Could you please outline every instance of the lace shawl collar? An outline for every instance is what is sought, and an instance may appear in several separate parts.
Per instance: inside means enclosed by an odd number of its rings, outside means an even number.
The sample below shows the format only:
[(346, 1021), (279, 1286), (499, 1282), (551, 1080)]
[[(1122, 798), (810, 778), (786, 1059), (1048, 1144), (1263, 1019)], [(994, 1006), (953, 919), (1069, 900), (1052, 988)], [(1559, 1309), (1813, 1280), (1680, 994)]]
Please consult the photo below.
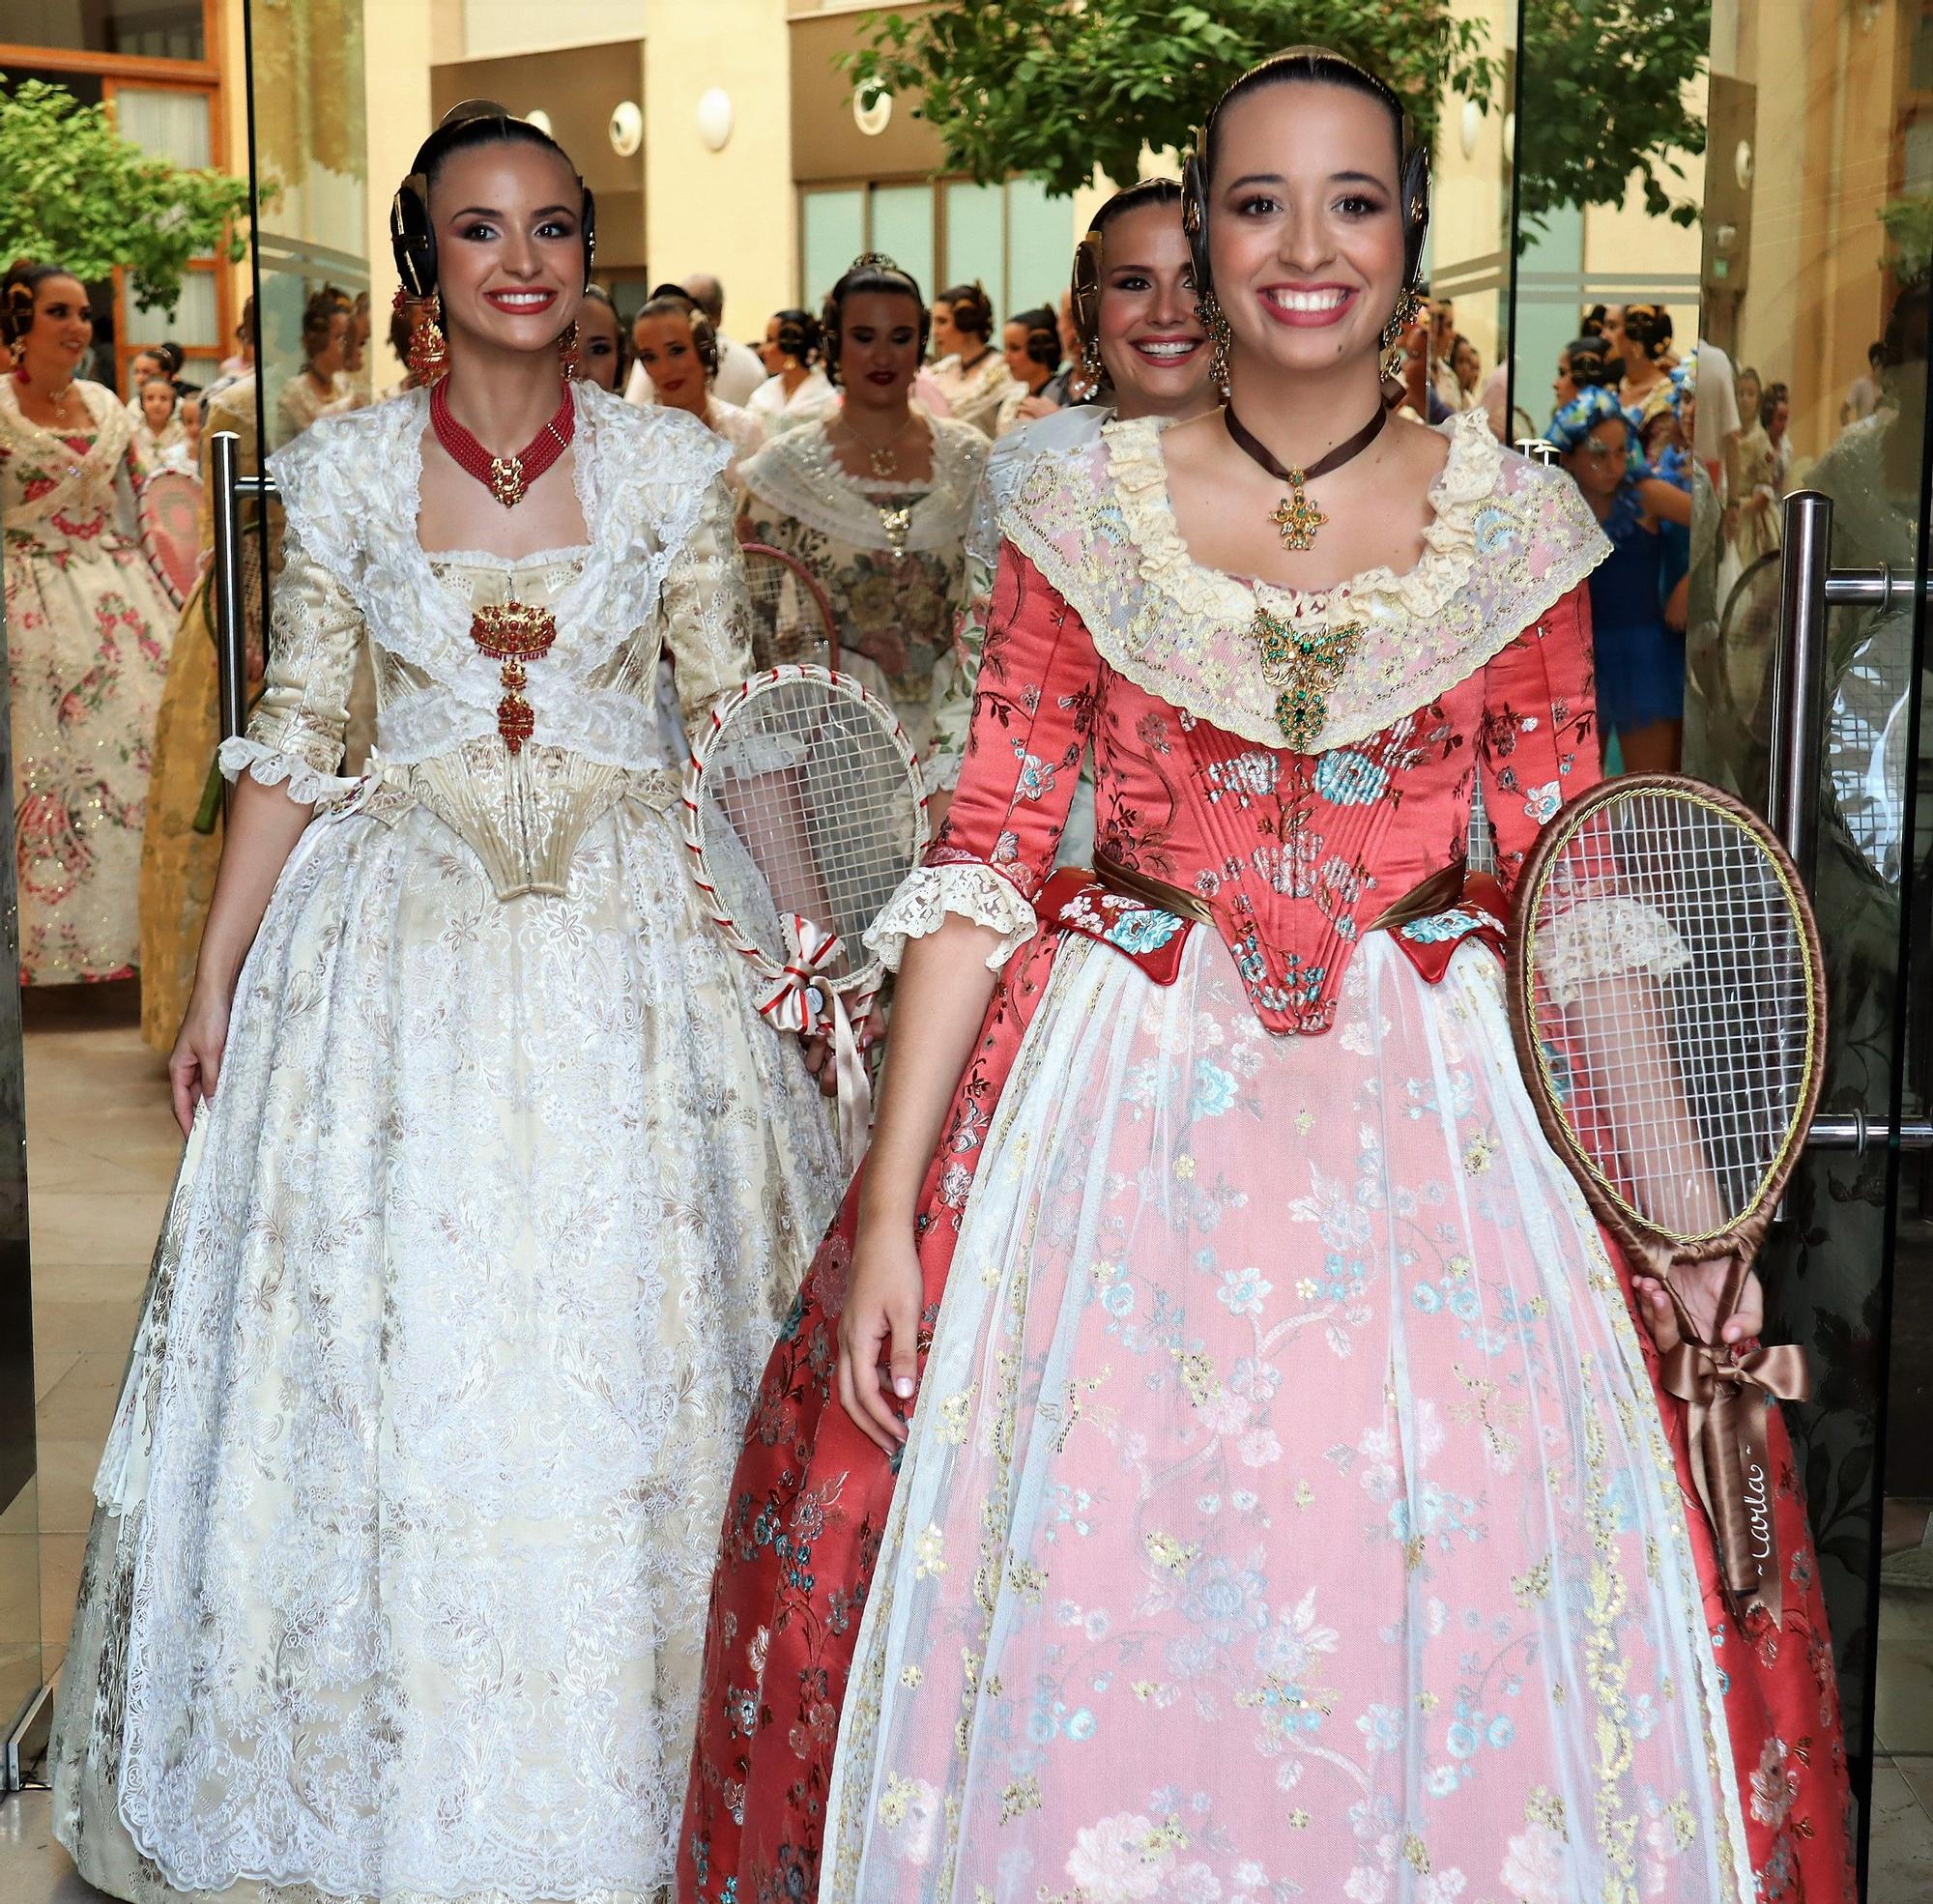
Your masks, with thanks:
[[(134, 433), (125, 407), (112, 390), (91, 380), (76, 378), (72, 385), (86, 411), (93, 442), (78, 462), (84, 473), (103, 468), (109, 476), (127, 450)], [(38, 438), (60, 447), (57, 452), (64, 462), (73, 456), (60, 431), (30, 420), (19, 408), (17, 387), (12, 376), (0, 376), (0, 424), (9, 433), (23, 438)]]
[(1167, 418), (1111, 422), (1093, 450), (1036, 460), (1001, 512), (1000, 528), (1082, 617), (1103, 659), (1134, 683), (1228, 733), (1278, 749), (1283, 740), (1251, 630), (1257, 603), (1305, 631), (1358, 622), (1365, 630), (1340, 680), (1327, 696), (1327, 717), (1313, 752), (1360, 743), (1470, 676), (1587, 576), (1610, 546), (1570, 477), (1504, 450), (1490, 435), (1483, 411), (1471, 411), (1445, 424), (1451, 455), (1429, 491), (1434, 512), (1418, 564), (1399, 577), (1385, 566), (1364, 572), (1325, 591), (1295, 591), (1265, 583), (1252, 585), (1194, 562), (1175, 525), (1159, 438)]
[[(422, 441), (428, 425), (428, 392), (415, 389), (360, 412), (323, 418), (268, 460), (285, 507), (288, 533), (347, 589), (363, 614), (373, 639), (427, 675), (468, 710), (478, 732), (494, 731), (496, 704), (502, 693), (499, 664), (482, 656), (469, 637), (470, 609), (437, 575), (418, 537)], [(589, 539), (583, 569), (553, 606), (559, 642), (525, 692), (540, 716), (565, 699), (655, 615), (663, 578), (697, 520), (707, 487), (727, 464), (728, 447), (693, 417), (663, 407), (641, 408), (583, 383), (574, 386), (577, 418), (575, 482)]]
[[(781, 432), (740, 466), (746, 489), (765, 508), (860, 549), (884, 552), (896, 546), (882, 525), (874, 495), (841, 467), (830, 447), (822, 418)], [(962, 541), (990, 445), (976, 428), (950, 418), (928, 418), (933, 434), (933, 470), (929, 483), (913, 506), (902, 548), (916, 553), (946, 549)], [(915, 494), (919, 485), (880, 483), (876, 491), (880, 498)]]

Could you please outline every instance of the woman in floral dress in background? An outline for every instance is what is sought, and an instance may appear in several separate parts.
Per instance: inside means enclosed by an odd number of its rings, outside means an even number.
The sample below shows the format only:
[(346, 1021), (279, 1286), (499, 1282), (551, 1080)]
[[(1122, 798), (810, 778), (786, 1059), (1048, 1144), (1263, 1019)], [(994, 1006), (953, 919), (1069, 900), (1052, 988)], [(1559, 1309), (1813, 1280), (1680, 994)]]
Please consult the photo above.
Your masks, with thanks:
[(176, 618), (134, 534), (128, 484), (143, 477), (127, 409), (111, 390), (75, 375), (94, 338), (86, 288), (56, 266), (15, 264), (0, 283), (0, 331), (10, 361), (0, 383), (0, 520), (4, 540), (21, 983), (39, 985), (130, 977), (138, 960), (137, 890), (152, 746)]
[[(1036, 463), (1010, 503), (966, 761), (942, 834), (873, 935), (901, 976), (874, 1147), (768, 1371), (731, 1496), (680, 1869), (680, 1897), (967, 1904), (1316, 1898), (1370, 1903), (1850, 1900), (1845, 1774), (1825, 1631), (1788, 1443), (1774, 1421), (1780, 1551), (1793, 1556), (1780, 1626), (1733, 1630), (1683, 1460), (1682, 1413), (1663, 1418), (1629, 1277), (1538, 1127), (1513, 1045), (1499, 954), (1509, 889), (1544, 822), (1599, 777), (1585, 582), (1606, 543), (1572, 482), (1502, 450), (1477, 410), (1434, 431), (1383, 415), (1378, 358), (1399, 339), (1424, 237), (1428, 172), (1388, 87), (1334, 54), (1301, 49), (1245, 74), (1212, 113), (1191, 178), (1198, 277), (1229, 406), (1198, 419), (1116, 422), (1087, 453)], [(1098, 797), (1095, 873), (1050, 871), (1082, 757), (1092, 746)], [(1666, 921), (1633, 908), (1616, 965), (1665, 970), (1681, 953)], [(1504, 885), (1465, 877), (1465, 840), (1481, 788)], [(1546, 959), (1589, 971), (1605, 952), (1560, 932)]]
[(987, 437), (969, 423), (931, 417), (908, 400), (925, 344), (929, 315), (916, 282), (888, 260), (868, 253), (842, 276), (828, 300), (822, 335), (826, 372), (845, 393), (838, 412), (779, 434), (742, 466), (741, 535), (797, 558), (816, 576), (831, 601), (842, 667), (890, 702), (917, 751), (928, 745), (935, 707), (951, 679), (953, 629), (966, 598), (965, 542), (973, 498), (990, 448)]

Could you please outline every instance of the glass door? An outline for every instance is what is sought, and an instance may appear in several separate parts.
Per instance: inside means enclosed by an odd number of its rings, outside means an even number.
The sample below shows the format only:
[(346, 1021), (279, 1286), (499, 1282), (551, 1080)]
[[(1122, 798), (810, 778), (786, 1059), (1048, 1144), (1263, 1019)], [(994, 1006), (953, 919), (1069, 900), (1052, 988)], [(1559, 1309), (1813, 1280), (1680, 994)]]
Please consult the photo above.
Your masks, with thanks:
[[(1811, 1361), (1812, 1399), (1787, 1408), (1812, 1522), (1861, 1819), (1861, 1856), (1869, 1904), (1905, 1904), (1933, 1892), (1933, 1208), (1925, 1152), (1902, 1149), (1894, 1134), (1927, 1118), (1929, 1082), (1928, 831), (1933, 816), (1923, 686), (1927, 493), (1927, 297), (1933, 255), (1933, 8), (1881, 0), (1829, 9), (1714, 0), (1707, 43), (1678, 91), (1680, 132), (1666, 126), (1654, 154), (1659, 198), (1558, 207), (1518, 230), (1517, 402), (1540, 416), (1558, 332), (1587, 323), (1593, 305), (1661, 304), (1670, 320), (1669, 356), (1697, 364), (1688, 475), (1694, 495), (1683, 624), (1685, 771), (1730, 788), (1766, 812), (1775, 746), (1772, 663), (1780, 639), (1787, 497), (1809, 489), (1832, 499), (1831, 565), (1891, 572), (1881, 600), (1827, 613), (1823, 738), (1814, 758), (1793, 763), (1817, 815), (1813, 881), (1832, 1013), (1824, 1111), (1870, 1134), (1864, 1147), (1809, 1151), (1762, 1260), (1772, 1339), (1803, 1343)], [(1518, 137), (1519, 187), (1544, 191), (1588, 103), (1563, 49), (1573, 9), (1525, 0), (1520, 36), (1527, 48), (1516, 124), (1552, 129), (1542, 156), (1534, 136)]]

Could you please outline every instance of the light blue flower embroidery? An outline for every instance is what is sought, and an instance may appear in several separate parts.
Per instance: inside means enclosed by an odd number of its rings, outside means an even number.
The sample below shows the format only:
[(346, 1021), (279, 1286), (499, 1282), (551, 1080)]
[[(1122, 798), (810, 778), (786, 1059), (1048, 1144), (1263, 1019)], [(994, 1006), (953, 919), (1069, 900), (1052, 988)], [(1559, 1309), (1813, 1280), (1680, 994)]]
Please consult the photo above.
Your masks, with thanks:
[(1222, 1287), (1217, 1292), (1218, 1298), (1235, 1316), (1260, 1312), (1265, 1297), (1272, 1292), (1273, 1284), (1262, 1277), (1258, 1267), (1251, 1266), (1243, 1269), (1223, 1271)]
[(1560, 789), (1556, 780), (1527, 790), (1524, 812), (1540, 825), (1548, 822), (1556, 814), (1561, 804)]
[(1488, 916), (1466, 908), (1457, 907), (1414, 920), (1400, 927), (1400, 936), (1416, 943), (1438, 943), (1456, 939), (1495, 923)]
[(1016, 738), (1010, 742), (1021, 765), (1017, 791), (1020, 797), (1037, 801), (1053, 792), (1056, 785), (1053, 765), (1027, 750), (1022, 740)]
[(1106, 942), (1131, 954), (1154, 952), (1168, 942), (1181, 931), (1182, 922), (1177, 916), (1165, 910), (1150, 908), (1142, 910), (1123, 913), (1112, 923), (1105, 935)]
[(1194, 1117), (1218, 1116), (1232, 1108), (1236, 1100), (1237, 1082), (1232, 1074), (1218, 1067), (1204, 1055), (1197, 1061), (1196, 1091), (1192, 1111)]
[(1387, 790), (1390, 777), (1388, 771), (1362, 754), (1349, 750), (1336, 750), (1321, 756), (1313, 777), (1314, 790), (1319, 796), (1335, 805), (1371, 804)]

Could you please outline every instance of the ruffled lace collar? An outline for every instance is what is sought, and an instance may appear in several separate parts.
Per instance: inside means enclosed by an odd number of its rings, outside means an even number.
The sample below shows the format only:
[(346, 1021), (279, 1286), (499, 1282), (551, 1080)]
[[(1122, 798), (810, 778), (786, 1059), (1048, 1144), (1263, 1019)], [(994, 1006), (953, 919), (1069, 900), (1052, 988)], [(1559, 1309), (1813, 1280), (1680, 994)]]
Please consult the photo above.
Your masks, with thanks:
[[(444, 580), (418, 536), (423, 441), (429, 424), (427, 392), (417, 389), (350, 415), (323, 418), (270, 459), (292, 534), (351, 592), (378, 643), (402, 658), (490, 726), (502, 688), (500, 666), (480, 653), (470, 636), (472, 605)], [(526, 693), (541, 718), (582, 690), (591, 676), (655, 616), (664, 574), (693, 530), (709, 485), (726, 465), (729, 447), (694, 418), (663, 407), (640, 408), (582, 383), (574, 386), (577, 419), (573, 478), (589, 540), (581, 567), (551, 606), (560, 635), (541, 669), (533, 669)]]
[(1258, 610), (1305, 634), (1353, 627), (1352, 652), (1328, 692), (1314, 752), (1361, 742), (1468, 677), (1583, 579), (1609, 547), (1572, 481), (1501, 448), (1480, 411), (1460, 414), (1444, 426), (1451, 452), (1428, 493), (1432, 511), (1418, 563), (1401, 574), (1377, 566), (1318, 591), (1240, 579), (1194, 561), (1175, 523), (1160, 439), (1168, 418), (1111, 422), (1092, 451), (1037, 460), (1001, 511), (1000, 529), (1080, 613), (1104, 660), (1136, 684), (1232, 734), (1273, 748), (1284, 744), (1254, 633)]
[(1203, 612), (1247, 620), (1257, 603), (1279, 616), (1302, 621), (1343, 608), (1341, 620), (1354, 620), (1367, 599), (1399, 603), (1412, 616), (1430, 616), (1468, 580), (1477, 557), (1475, 523), (1479, 507), (1496, 492), (1504, 455), (1480, 410), (1460, 413), (1439, 427), (1449, 440), (1449, 455), (1426, 494), (1431, 514), (1422, 533), (1424, 549), (1417, 563), (1400, 574), (1382, 564), (1316, 591), (1235, 577), (1194, 561), (1180, 534), (1169, 492), (1161, 437), (1175, 419), (1156, 417), (1113, 422), (1104, 431), (1120, 505), (1151, 583), (1192, 602)]
[[(765, 508), (860, 549), (879, 552), (897, 548), (915, 553), (946, 549), (964, 539), (973, 496), (988, 455), (989, 442), (977, 429), (949, 418), (931, 418), (933, 474), (924, 484), (861, 482), (843, 468), (831, 448), (823, 419), (801, 424), (775, 436), (740, 467), (747, 492)], [(893, 505), (910, 508), (902, 536), (889, 533), (880, 509)]]
[[(120, 399), (104, 386), (77, 377), (72, 385), (86, 413), (92, 442), (81, 459), (84, 464), (117, 460), (132, 438), (132, 425)], [(39, 440), (66, 461), (74, 455), (68, 439), (52, 428), (29, 419), (19, 406), (17, 387), (12, 375), (0, 376), (0, 420), (16, 436)]]

